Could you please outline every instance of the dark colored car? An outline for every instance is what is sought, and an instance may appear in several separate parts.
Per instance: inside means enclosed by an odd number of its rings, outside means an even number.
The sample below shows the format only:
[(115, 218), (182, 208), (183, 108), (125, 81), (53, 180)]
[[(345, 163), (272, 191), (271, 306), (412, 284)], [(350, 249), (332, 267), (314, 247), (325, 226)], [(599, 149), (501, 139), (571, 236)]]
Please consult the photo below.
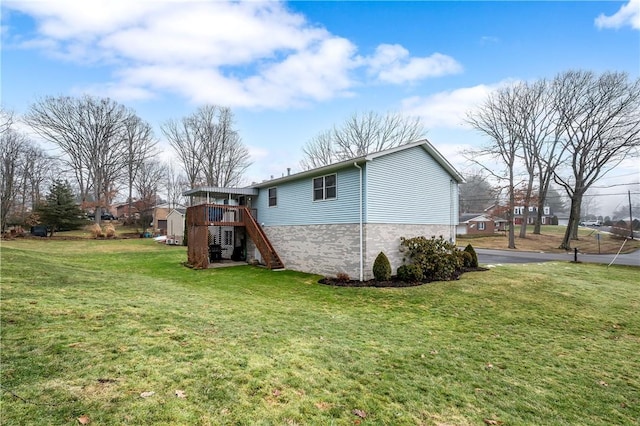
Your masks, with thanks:
[(31, 226), (30, 233), (31, 235), (41, 237), (47, 237), (48, 233), (46, 232), (48, 231), (46, 226), (42, 225)]

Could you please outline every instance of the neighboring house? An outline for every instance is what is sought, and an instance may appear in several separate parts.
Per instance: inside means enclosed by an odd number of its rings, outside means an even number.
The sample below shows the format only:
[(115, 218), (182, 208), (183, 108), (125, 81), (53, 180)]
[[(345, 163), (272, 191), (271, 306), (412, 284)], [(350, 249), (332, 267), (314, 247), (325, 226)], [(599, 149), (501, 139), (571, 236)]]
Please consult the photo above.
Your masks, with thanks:
[[(514, 224), (519, 225), (523, 224), (524, 218), (525, 206), (518, 206), (514, 208)], [(550, 210), (550, 206), (545, 206), (543, 212), (541, 220), (541, 225), (548, 225), (552, 224), (553, 215)], [(536, 206), (529, 206), (528, 209), (527, 224), (534, 224), (536, 219), (537, 214), (537, 210), (538, 210)]]
[(458, 184), (465, 180), (426, 139), (394, 148), (326, 166), (255, 184), (249, 188), (197, 188), (184, 193), (196, 203), (208, 203), (190, 207), (187, 212), (189, 261), (194, 266), (205, 267), (202, 243), (218, 246), (228, 242), (242, 250), (248, 260), (256, 259), (273, 268), (285, 266), (290, 269), (332, 276), (344, 272), (352, 278), (368, 279), (372, 277), (373, 261), (382, 250), (389, 258), (394, 272), (402, 263), (402, 255), (399, 251), (401, 237), (438, 236), (454, 241), (458, 222)]
[[(485, 209), (484, 213), (496, 217), (502, 218), (507, 217), (508, 207), (500, 204), (495, 204)], [(515, 206), (513, 212), (514, 225), (519, 225), (523, 224), (525, 207), (523, 206)], [(551, 225), (554, 215), (549, 206), (545, 206), (543, 212), (541, 225)], [(534, 224), (537, 213), (537, 206), (529, 206), (528, 209), (527, 224)], [(500, 226), (498, 230), (505, 230), (508, 221), (505, 220)]]
[(172, 208), (167, 202), (162, 204), (156, 205), (152, 208), (152, 221), (150, 225), (153, 230), (154, 234), (166, 235), (167, 229), (167, 217)]
[(138, 219), (140, 216), (140, 211), (144, 210), (144, 202), (137, 200), (130, 204), (128, 202), (122, 203), (112, 206), (112, 214), (119, 219)]
[[(466, 213), (461, 215), (457, 229), (457, 235), (493, 235), (498, 229), (495, 219), (489, 215), (476, 213)], [(499, 218), (498, 221), (503, 222)]]
[(176, 208), (171, 210), (167, 216), (167, 226), (166, 230), (167, 240), (167, 244), (182, 245), (184, 236), (186, 208)]

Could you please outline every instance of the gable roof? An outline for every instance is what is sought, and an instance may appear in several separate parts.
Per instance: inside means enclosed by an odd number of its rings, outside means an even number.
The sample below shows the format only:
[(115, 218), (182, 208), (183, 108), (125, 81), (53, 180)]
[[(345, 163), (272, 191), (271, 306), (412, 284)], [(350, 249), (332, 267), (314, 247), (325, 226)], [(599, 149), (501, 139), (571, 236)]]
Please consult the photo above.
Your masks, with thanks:
[(493, 222), (494, 218), (488, 215), (482, 214), (463, 214), (461, 218), (461, 222), (465, 223), (474, 222)]
[(350, 166), (356, 163), (362, 163), (370, 161), (380, 157), (416, 147), (421, 147), (433, 157), (438, 163), (444, 169), (459, 183), (465, 183), (464, 178), (431, 144), (427, 139), (422, 139), (417, 141), (358, 157), (324, 166), (317, 168), (304, 171), (252, 185), (255, 188), (261, 188), (268, 187), (310, 176), (330, 172)]

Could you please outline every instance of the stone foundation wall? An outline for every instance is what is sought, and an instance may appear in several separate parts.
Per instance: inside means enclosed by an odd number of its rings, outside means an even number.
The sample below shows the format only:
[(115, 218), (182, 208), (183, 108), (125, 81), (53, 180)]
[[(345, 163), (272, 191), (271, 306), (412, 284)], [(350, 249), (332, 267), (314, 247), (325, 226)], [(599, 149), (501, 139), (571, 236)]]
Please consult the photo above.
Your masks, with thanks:
[[(381, 251), (385, 253), (390, 262), (392, 270), (392, 275), (395, 275), (399, 266), (403, 264), (402, 259), (402, 255), (399, 250), (401, 237), (409, 238), (421, 236), (429, 238), (433, 236), (437, 237), (441, 236), (446, 239), (449, 239), (451, 227), (447, 225), (423, 225), (401, 224), (365, 224), (364, 230), (365, 234), (364, 276), (365, 280), (373, 278), (373, 266), (375, 259)], [(455, 238), (455, 230), (453, 234)]]
[[(284, 268), (328, 276), (335, 276), (339, 273), (346, 273), (353, 279), (359, 279), (359, 224), (342, 224), (336, 225), (268, 226), (264, 228), (265, 232), (284, 263)], [(409, 238), (419, 236), (442, 236), (448, 240), (451, 228), (447, 225), (369, 224), (365, 224), (363, 229), (364, 245), (363, 249), (364, 259), (363, 272), (365, 280), (373, 278), (373, 264), (378, 254), (383, 251), (389, 259), (392, 267), (392, 275), (396, 273), (397, 269), (402, 263), (402, 256), (400, 252), (400, 237)], [(254, 245), (249, 239), (247, 246), (248, 260), (253, 259)]]
[(339, 273), (346, 273), (353, 279), (359, 279), (359, 224), (337, 224), (335, 225), (267, 226), (263, 229), (284, 263), (286, 269), (295, 270), (329, 276), (335, 276)]

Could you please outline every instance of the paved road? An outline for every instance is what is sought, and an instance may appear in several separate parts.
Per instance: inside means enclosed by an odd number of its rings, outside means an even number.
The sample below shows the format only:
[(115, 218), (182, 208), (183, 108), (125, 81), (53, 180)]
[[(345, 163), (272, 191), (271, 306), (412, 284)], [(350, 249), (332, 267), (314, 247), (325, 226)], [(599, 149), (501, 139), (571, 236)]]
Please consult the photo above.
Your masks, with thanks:
[[(483, 249), (475, 248), (480, 264), (520, 263), (537, 263), (551, 261), (574, 261), (574, 256), (573, 252), (561, 253), (551, 253), (531, 252), (508, 250), (497, 250)], [(583, 262), (608, 264), (614, 259), (615, 255), (610, 254), (596, 255), (590, 255), (578, 253), (578, 261)], [(613, 265), (623, 265), (640, 266), (640, 251), (627, 254), (620, 254), (615, 261)]]

